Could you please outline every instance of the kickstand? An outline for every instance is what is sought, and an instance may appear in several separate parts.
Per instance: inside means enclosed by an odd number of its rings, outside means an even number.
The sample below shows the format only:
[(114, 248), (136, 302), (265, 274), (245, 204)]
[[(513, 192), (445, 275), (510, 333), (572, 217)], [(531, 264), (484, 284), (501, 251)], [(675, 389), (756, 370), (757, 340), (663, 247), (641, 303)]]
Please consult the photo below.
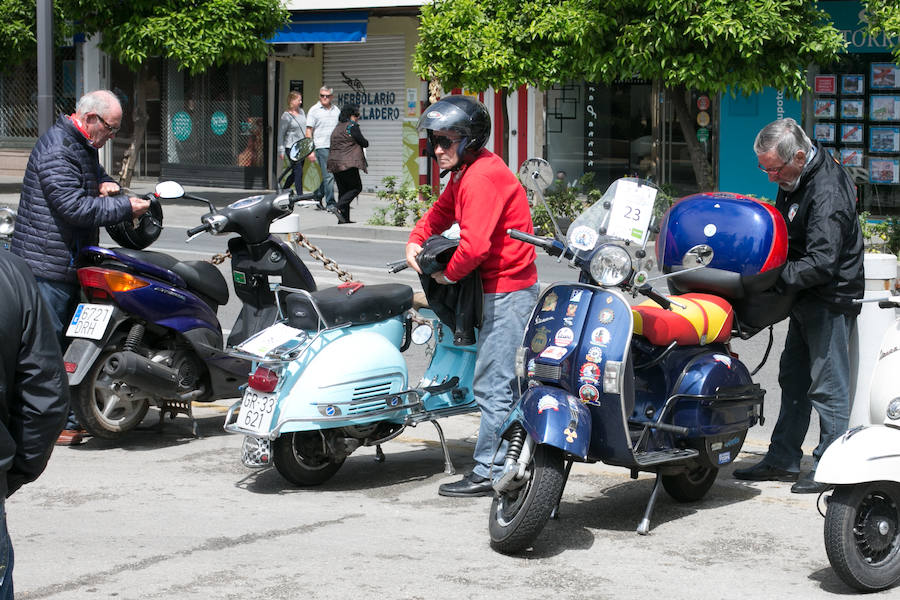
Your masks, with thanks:
[(384, 454), (380, 444), (376, 444), (375, 456), (374, 461), (380, 463), (385, 462), (385, 454)]
[(654, 509), (662, 481), (661, 476), (657, 472), (655, 483), (642, 519), (637, 528), (636, 532), (641, 535), (648, 535), (650, 528), (650, 517)]
[(559, 496), (556, 501), (555, 505), (551, 512), (550, 517), (552, 519), (559, 519), (559, 509), (563, 493), (572, 467), (574, 461), (570, 458), (567, 462), (562, 485)]
[(447, 446), (444, 434), (439, 424), (436, 420), (429, 421), (434, 425), (437, 431), (444, 455), (444, 460), (445, 464), (444, 473), (449, 474), (455, 474), (456, 472), (451, 460), (449, 450)]

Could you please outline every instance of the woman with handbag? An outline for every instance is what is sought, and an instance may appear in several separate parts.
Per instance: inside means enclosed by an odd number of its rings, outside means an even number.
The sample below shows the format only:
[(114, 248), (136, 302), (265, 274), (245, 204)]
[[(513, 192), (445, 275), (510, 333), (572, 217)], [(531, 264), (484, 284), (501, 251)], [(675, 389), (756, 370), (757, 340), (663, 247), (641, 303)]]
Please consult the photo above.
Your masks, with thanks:
[[(281, 115), (278, 134), (279, 150), (279, 157), (283, 160), (290, 147), (296, 142), (305, 137), (306, 123), (306, 115), (301, 106), (302, 102), (302, 95), (296, 91), (290, 91), (287, 100), (288, 108)], [(293, 172), (286, 178), (284, 188), (288, 190), (293, 184), (297, 194), (302, 193), (302, 176), (304, 160), (300, 160), (293, 165)]]
[(350, 203), (363, 190), (359, 170), (367, 173), (367, 162), (363, 149), (370, 145), (362, 134), (358, 122), (360, 115), (358, 105), (346, 105), (341, 110), (337, 126), (332, 133), (327, 167), (334, 175), (338, 188), (339, 196), (335, 208), (330, 210), (336, 215), (339, 224), (350, 223)]

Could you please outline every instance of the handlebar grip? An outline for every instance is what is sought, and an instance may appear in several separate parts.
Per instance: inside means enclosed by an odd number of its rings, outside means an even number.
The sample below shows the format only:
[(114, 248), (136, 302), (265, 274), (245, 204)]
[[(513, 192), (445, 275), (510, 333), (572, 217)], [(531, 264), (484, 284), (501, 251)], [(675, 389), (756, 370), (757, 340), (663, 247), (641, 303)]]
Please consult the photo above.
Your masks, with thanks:
[(409, 266), (405, 259), (392, 262), (386, 264), (389, 273), (396, 273), (405, 269)]
[(638, 292), (652, 300), (658, 304), (664, 309), (669, 310), (672, 304), (670, 300), (654, 290), (649, 283), (646, 283), (637, 288)]
[(878, 304), (879, 308), (883, 308), (887, 309), (894, 308), (898, 308), (897, 304), (889, 300), (882, 300), (878, 302)]
[(302, 201), (311, 200), (315, 199), (315, 195), (314, 191), (309, 193), (301, 194), (292, 194), (291, 199), (296, 202), (297, 201)]
[(209, 225), (204, 223), (204, 224), (198, 226), (190, 229), (187, 232), (187, 236), (190, 237), (209, 229)]
[(554, 240), (533, 235), (514, 229), (507, 229), (507, 233), (511, 238), (540, 247), (553, 256), (558, 256), (563, 253), (564, 248), (555, 244)]

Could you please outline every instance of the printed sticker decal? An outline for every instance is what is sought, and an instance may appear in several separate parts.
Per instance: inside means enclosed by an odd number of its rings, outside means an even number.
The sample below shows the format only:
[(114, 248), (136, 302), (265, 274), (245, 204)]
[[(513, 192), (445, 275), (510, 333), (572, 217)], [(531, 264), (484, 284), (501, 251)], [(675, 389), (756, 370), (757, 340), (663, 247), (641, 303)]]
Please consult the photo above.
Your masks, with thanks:
[(538, 403), (538, 413), (540, 414), (546, 410), (552, 410), (558, 412), (559, 408), (559, 403), (554, 397), (549, 395), (546, 395), (540, 399)]
[(591, 334), (591, 342), (596, 345), (603, 346), (607, 345), (610, 341), (611, 335), (608, 329), (604, 327), (597, 327)]
[(546, 327), (539, 327), (535, 332), (531, 340), (530, 345), (531, 350), (535, 353), (540, 353), (546, 348), (548, 343), (550, 330)]
[(601, 363), (603, 355), (600, 347), (592, 346), (588, 351), (586, 356), (586, 360), (590, 362), (597, 363)]
[(580, 380), (583, 382), (597, 384), (600, 379), (600, 370), (597, 364), (590, 362), (583, 364), (580, 370)]
[(579, 388), (579, 395), (583, 403), (588, 404), (599, 404), (597, 402), (599, 395), (598, 389), (594, 385), (586, 384)]
[(540, 353), (540, 356), (553, 359), (561, 359), (566, 353), (566, 349), (561, 347), (555, 346), (549, 346)]
[(569, 301), (573, 303), (577, 303), (581, 301), (583, 290), (581, 289), (577, 289), (572, 291), (570, 296)]
[(555, 345), (563, 347), (569, 346), (574, 340), (574, 335), (573, 330), (567, 327), (563, 327), (557, 331), (554, 340)]
[(575, 316), (576, 312), (577, 312), (578, 304), (569, 303), (567, 307), (566, 314), (567, 317), (571, 317)]
[(614, 310), (607, 308), (602, 310), (601, 310), (598, 316), (598, 320), (603, 324), (608, 324), (612, 322), (614, 318)]
[(544, 298), (542, 306), (541, 312), (545, 312), (552, 311), (556, 310), (558, 299), (557, 293), (551, 292)]

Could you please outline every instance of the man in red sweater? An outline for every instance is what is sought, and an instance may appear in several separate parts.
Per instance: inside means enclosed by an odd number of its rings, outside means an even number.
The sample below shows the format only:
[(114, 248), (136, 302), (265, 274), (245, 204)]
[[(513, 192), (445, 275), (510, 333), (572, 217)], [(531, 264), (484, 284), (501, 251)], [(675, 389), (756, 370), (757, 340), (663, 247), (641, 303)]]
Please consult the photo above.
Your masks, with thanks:
[[(473, 385), (473, 392), (481, 410), (481, 422), (474, 452), (475, 466), (461, 481), (440, 485), (438, 494), (446, 496), (480, 496), (492, 494), (491, 469), (499, 443), (499, 426), (519, 394), (514, 372), (515, 356), (538, 292), (534, 247), (512, 239), (505, 232), (511, 228), (533, 233), (533, 226), (526, 194), (518, 179), (501, 159), (484, 148), (490, 129), (490, 117), (483, 104), (468, 96), (449, 96), (428, 107), (419, 122), (418, 129), (427, 131), (429, 152), (443, 172), (452, 171), (449, 183), (436, 202), (412, 230), (406, 249), (406, 261), (417, 273), (421, 271), (415, 259), (428, 236), (441, 233), (457, 222), (460, 228), (460, 243), (444, 271), (431, 275), (440, 284), (452, 284), (478, 269), (482, 280), (484, 293), (483, 322), (480, 330)], [(501, 447), (496, 453), (497, 464), (502, 464), (505, 453)]]

